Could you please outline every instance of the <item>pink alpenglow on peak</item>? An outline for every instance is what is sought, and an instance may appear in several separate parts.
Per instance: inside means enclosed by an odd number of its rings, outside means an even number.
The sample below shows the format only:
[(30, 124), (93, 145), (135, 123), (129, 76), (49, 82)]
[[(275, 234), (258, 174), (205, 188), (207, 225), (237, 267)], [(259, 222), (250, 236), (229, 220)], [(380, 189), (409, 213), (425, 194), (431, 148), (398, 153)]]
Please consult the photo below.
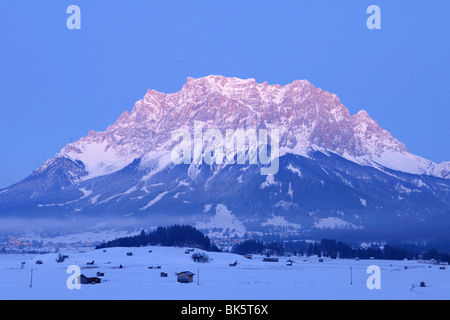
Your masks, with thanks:
[(56, 157), (66, 157), (76, 161), (81, 161), (89, 174), (82, 179), (86, 179), (118, 171), (138, 158), (153, 158), (157, 155), (169, 154), (176, 143), (171, 140), (173, 131), (181, 129), (193, 133), (194, 121), (201, 121), (204, 125), (204, 130), (219, 129), (224, 135), (227, 129), (256, 129), (279, 130), (280, 154), (293, 153), (306, 155), (312, 150), (321, 150), (335, 153), (359, 164), (380, 169), (384, 167), (400, 171), (417, 174), (427, 174), (450, 179), (448, 163), (439, 165), (408, 152), (406, 146), (377, 124), (364, 109), (352, 116), (336, 95), (315, 87), (306, 80), (298, 80), (283, 86), (265, 83), (257, 83), (255, 79), (243, 79), (214, 75), (198, 79), (190, 78), (179, 92), (166, 94), (149, 89), (143, 99), (137, 102), (130, 113), (126, 111), (109, 127), (103, 132), (91, 132), (86, 136), (62, 149)]

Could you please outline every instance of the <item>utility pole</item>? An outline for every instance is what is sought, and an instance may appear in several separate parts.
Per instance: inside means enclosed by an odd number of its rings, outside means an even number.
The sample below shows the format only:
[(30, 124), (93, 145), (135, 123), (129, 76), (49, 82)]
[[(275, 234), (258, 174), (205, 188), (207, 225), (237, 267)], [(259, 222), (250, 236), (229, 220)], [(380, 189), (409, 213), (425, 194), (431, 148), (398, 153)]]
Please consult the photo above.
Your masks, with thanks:
[(32, 288), (33, 273), (33, 269), (31, 269), (31, 275), (30, 284), (30, 288)]
[(352, 281), (352, 267), (350, 267), (351, 283), (350, 282), (351, 286), (353, 284)]
[(199, 280), (200, 276), (199, 269), (198, 267), (198, 274), (197, 281), (197, 285), (199, 285)]

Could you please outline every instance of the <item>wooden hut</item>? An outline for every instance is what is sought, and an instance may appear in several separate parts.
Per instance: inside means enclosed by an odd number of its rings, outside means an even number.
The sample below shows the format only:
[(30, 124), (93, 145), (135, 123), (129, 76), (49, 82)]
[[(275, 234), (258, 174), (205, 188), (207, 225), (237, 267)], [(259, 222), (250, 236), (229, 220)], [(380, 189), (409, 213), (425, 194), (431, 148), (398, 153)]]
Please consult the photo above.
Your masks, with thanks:
[(193, 281), (193, 277), (195, 274), (189, 271), (182, 271), (184, 272), (177, 273), (177, 281), (181, 283), (192, 283)]
[(101, 283), (101, 279), (97, 277), (90, 277), (92, 278), (87, 277), (82, 274), (83, 275), (80, 275), (79, 283), (84, 284), (96, 284)]

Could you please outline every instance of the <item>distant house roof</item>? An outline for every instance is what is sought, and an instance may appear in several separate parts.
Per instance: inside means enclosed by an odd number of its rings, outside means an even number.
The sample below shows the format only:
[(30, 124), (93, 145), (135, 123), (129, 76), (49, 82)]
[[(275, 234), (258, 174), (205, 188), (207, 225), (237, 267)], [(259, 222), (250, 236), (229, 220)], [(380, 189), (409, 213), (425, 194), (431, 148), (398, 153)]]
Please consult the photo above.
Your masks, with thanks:
[(177, 273), (177, 275), (181, 275), (184, 274), (188, 276), (192, 276), (195, 275), (195, 274), (189, 271), (182, 271), (184, 272)]
[(86, 277), (85, 275), (81, 274), (79, 278), (81, 280), (79, 280), (81, 284), (90, 284), (101, 283), (101, 279), (97, 277)]

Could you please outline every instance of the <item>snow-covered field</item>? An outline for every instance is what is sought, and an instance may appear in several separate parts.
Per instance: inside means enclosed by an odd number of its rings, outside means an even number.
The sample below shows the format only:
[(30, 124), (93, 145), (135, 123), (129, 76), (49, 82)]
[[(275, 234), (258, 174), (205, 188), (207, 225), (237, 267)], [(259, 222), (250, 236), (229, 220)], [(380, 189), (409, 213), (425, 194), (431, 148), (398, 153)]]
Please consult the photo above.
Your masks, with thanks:
[[(110, 248), (104, 250), (90, 250), (85, 252), (67, 253), (70, 257), (62, 263), (55, 262), (59, 254), (33, 255), (0, 255), (0, 299), (138, 299), (161, 300), (289, 300), (314, 299), (450, 299), (450, 267), (442, 271), (438, 265), (425, 262), (411, 261), (343, 260), (330, 260), (326, 259), (321, 263), (317, 257), (280, 257), (278, 262), (263, 262), (263, 256), (253, 256), (252, 260), (229, 253), (207, 253), (212, 260), (208, 263), (194, 263), (190, 254), (185, 254), (186, 248), (158, 247), (143, 247), (141, 248)], [(66, 283), (70, 275), (66, 269), (72, 265), (80, 266), (82, 274), (91, 277), (96, 276), (97, 271), (106, 273), (99, 285), (82, 285), (80, 290), (69, 290)], [(369, 290), (365, 284), (369, 276), (366, 272), (370, 265), (378, 265), (381, 269), (381, 290)], [(195, 274), (193, 283), (185, 284), (177, 283), (175, 272), (190, 271)], [(288, 258), (294, 261), (293, 266), (286, 266)], [(168, 273), (168, 278), (159, 277), (161, 272)], [(353, 284), (350, 284), (350, 268), (352, 268)], [(234, 267), (228, 266), (235, 261), (239, 263)], [(426, 284), (425, 288), (418, 287), (421, 282)], [(30, 288), (31, 273), (33, 274), (32, 287)], [(148, 269), (159, 265), (161, 269)], [(127, 252), (133, 252), (133, 256), (127, 256)], [(35, 263), (39, 260), (43, 261), (41, 265)], [(91, 266), (86, 262), (96, 262)]]

